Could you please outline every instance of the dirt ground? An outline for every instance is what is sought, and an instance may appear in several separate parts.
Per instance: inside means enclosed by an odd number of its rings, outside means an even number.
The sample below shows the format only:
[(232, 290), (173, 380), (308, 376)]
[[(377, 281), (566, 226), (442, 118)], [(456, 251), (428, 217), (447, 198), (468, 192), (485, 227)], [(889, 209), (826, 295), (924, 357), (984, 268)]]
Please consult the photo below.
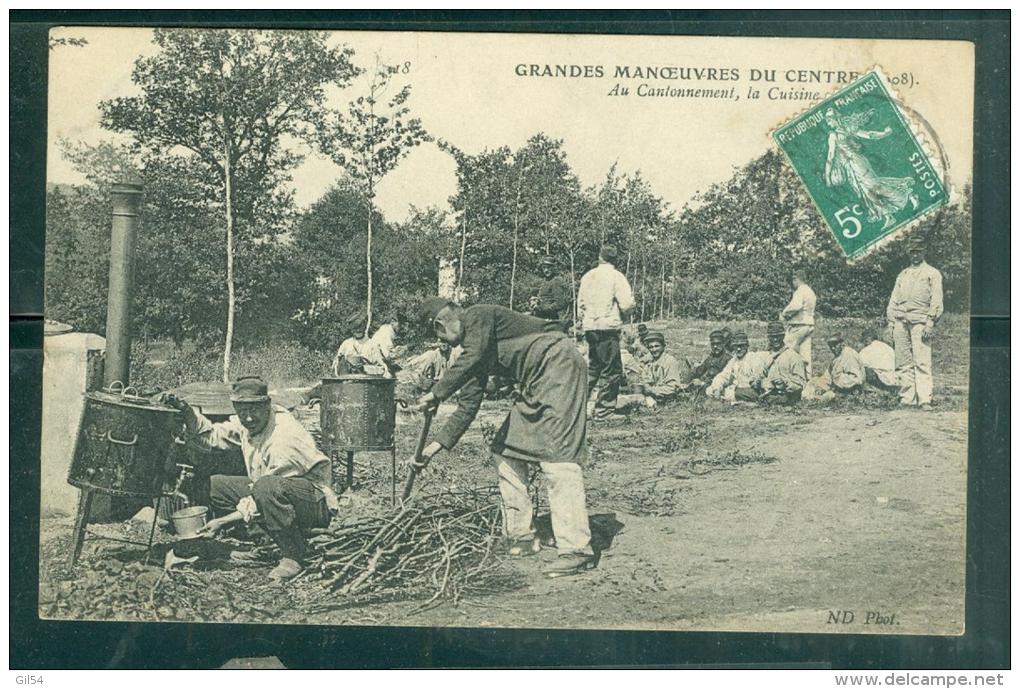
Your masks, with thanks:
[[(69, 572), (70, 519), (42, 521), (40, 615), (49, 618), (566, 628), (618, 628), (846, 633), (960, 634), (963, 630), (967, 423), (966, 356), (937, 360), (937, 407), (931, 412), (896, 408), (895, 400), (827, 406), (808, 402), (795, 409), (732, 408), (709, 400), (690, 401), (589, 428), (591, 460), (585, 472), (594, 537), (601, 552), (598, 568), (584, 575), (551, 580), (540, 575), (555, 550), (510, 565), (519, 573), (517, 586), (415, 614), (413, 599), (351, 606), (310, 577), (281, 586), (265, 580), (266, 566), (234, 568), (222, 560), (186, 565), (161, 578), (164, 545), (151, 563), (144, 563), (144, 548), (90, 538), (78, 568)], [(438, 456), (419, 482), (421, 492), (495, 484), (484, 439), (500, 421), (508, 402), (490, 401), (457, 449)], [(343, 499), (346, 514), (385, 511), (389, 495), (389, 455), (358, 455), (356, 490)], [(661, 324), (676, 351), (695, 350), (712, 323)], [(420, 419), (401, 414), (397, 434), (399, 456), (411, 454)], [(106, 535), (145, 534), (143, 525), (110, 524), (93, 527)], [(816, 369), (828, 363), (816, 334)], [(314, 426), (313, 413), (301, 417)]]

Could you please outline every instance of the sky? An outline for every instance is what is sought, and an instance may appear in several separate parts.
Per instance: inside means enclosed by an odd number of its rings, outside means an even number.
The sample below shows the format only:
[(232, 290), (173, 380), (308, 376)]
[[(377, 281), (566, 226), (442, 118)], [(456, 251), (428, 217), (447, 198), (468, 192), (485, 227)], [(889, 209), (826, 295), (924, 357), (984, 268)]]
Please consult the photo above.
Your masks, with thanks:
[[(355, 64), (370, 68), (377, 54), (383, 62), (408, 65), (393, 86), (412, 85), (410, 108), (436, 140), (447, 140), (471, 154), (504, 145), (517, 148), (538, 132), (563, 140), (568, 160), (584, 185), (598, 184), (615, 162), (621, 172), (641, 171), (656, 193), (677, 210), (710, 184), (727, 180), (734, 169), (773, 147), (769, 132), (839, 87), (837, 72), (863, 72), (877, 65), (897, 83), (898, 96), (929, 125), (929, 147), (944, 150), (951, 184), (956, 190), (969, 180), (972, 166), (973, 44), (961, 42), (764, 38), (438, 33), (414, 32), (333, 32), (329, 41), (353, 47)], [(154, 52), (150, 29), (67, 27), (53, 30), (52, 35), (86, 38), (85, 47), (60, 46), (50, 51), (48, 182), (77, 184), (84, 181), (59, 154), (58, 138), (95, 143), (118, 136), (99, 127), (99, 101), (138, 93), (130, 77), (135, 59)], [(389, 221), (405, 220), (411, 206), (448, 208), (448, 198), (456, 192), (455, 164), (432, 142), (416, 148), (379, 184), (377, 202)], [(302, 207), (314, 202), (342, 175), (338, 166), (306, 149), (307, 159), (294, 173), (295, 198)], [(713, 92), (714, 98), (637, 95), (642, 89), (699, 89)], [(340, 108), (366, 89), (363, 78), (331, 94), (330, 105)], [(546, 65), (563, 67), (568, 76), (542, 76)], [(637, 68), (659, 68), (659, 79), (636, 73)], [(610, 95), (616, 85), (630, 89), (628, 95)], [(808, 95), (808, 100), (782, 99), (781, 94)], [(750, 98), (750, 89), (758, 89), (760, 99)], [(616, 74), (621, 66), (630, 71), (626, 77)], [(774, 69), (776, 81), (765, 80)]]

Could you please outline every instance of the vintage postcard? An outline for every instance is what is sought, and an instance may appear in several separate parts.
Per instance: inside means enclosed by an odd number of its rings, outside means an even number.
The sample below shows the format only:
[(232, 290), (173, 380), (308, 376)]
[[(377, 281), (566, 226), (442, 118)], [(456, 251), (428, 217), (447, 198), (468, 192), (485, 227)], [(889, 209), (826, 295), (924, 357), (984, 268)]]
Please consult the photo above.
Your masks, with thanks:
[(308, 624), (960, 635), (964, 633), (974, 45), (952, 41), (67, 27), (50, 32), (45, 341), (39, 613), (44, 619)]

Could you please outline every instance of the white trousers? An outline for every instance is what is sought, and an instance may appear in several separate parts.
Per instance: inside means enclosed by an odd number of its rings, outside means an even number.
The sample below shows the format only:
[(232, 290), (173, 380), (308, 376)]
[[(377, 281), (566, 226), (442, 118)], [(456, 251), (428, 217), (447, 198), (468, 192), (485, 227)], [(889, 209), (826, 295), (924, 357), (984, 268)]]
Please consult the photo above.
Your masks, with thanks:
[(814, 325), (788, 325), (787, 328), (784, 343), (787, 347), (797, 352), (806, 363), (808, 377), (810, 378), (812, 373), (812, 335), (814, 331)]
[(896, 370), (899, 378), (901, 403), (908, 405), (931, 404), (933, 389), (932, 360), (932, 349), (930, 345), (922, 341), (924, 323), (912, 324), (898, 319), (894, 324), (893, 336), (895, 348), (895, 360)]
[[(547, 483), (552, 526), (558, 549), (561, 553), (592, 553), (590, 528), (586, 509), (583, 476), (579, 465), (572, 462), (540, 462), (540, 466)], [(497, 467), (500, 492), (502, 497), (506, 535), (512, 540), (524, 539), (534, 535), (533, 506), (528, 492), (529, 466), (533, 463), (497, 455)]]

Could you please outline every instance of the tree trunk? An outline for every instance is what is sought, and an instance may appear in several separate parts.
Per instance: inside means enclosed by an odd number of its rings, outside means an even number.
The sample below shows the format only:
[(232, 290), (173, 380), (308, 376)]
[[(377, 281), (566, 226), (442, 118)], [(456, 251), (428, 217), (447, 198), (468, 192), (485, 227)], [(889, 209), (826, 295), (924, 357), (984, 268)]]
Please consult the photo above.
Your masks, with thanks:
[(573, 315), (573, 322), (577, 323), (577, 289), (576, 282), (575, 259), (576, 250), (572, 247), (569, 253), (570, 266), (571, 282), (572, 311)]
[(227, 384), (230, 380), (230, 372), (235, 309), (234, 252), (233, 214), (232, 201), (232, 169), (231, 164), (232, 152), (229, 138), (224, 139), (224, 194), (226, 225), (226, 255), (228, 306), (223, 362), (223, 382)]
[(518, 249), (519, 227), (521, 189), (523, 173), (523, 168), (519, 174), (516, 196), (514, 215), (514, 228), (512, 258), (512, 265), (510, 281), (509, 307), (513, 310)]
[(372, 267), (372, 196), (373, 186), (370, 178), (368, 186), (369, 192), (367, 200), (368, 215), (367, 228), (366, 255), (367, 288), (366, 297), (366, 323), (364, 337), (368, 338), (372, 323), (372, 302), (373, 290)]
[(659, 310), (659, 319), (661, 320), (664, 316), (665, 292), (666, 281), (665, 280), (665, 261), (661, 261), (660, 280), (660, 287)]
[(675, 316), (675, 312), (674, 308), (675, 302), (676, 278), (676, 258), (675, 255), (672, 257), (671, 268), (670, 293), (669, 298), (669, 317), (672, 318)]
[(638, 297), (640, 301), (640, 321), (645, 321), (645, 313), (644, 284), (642, 280), (643, 274), (642, 268), (644, 264), (643, 254), (640, 254), (635, 262), (635, 282), (637, 286)]
[(458, 272), (455, 291), (454, 295), (456, 300), (459, 301), (460, 297), (464, 266), (466, 242), (467, 210), (465, 210), (462, 220), (462, 229), (461, 236), (460, 257), (458, 267)]

